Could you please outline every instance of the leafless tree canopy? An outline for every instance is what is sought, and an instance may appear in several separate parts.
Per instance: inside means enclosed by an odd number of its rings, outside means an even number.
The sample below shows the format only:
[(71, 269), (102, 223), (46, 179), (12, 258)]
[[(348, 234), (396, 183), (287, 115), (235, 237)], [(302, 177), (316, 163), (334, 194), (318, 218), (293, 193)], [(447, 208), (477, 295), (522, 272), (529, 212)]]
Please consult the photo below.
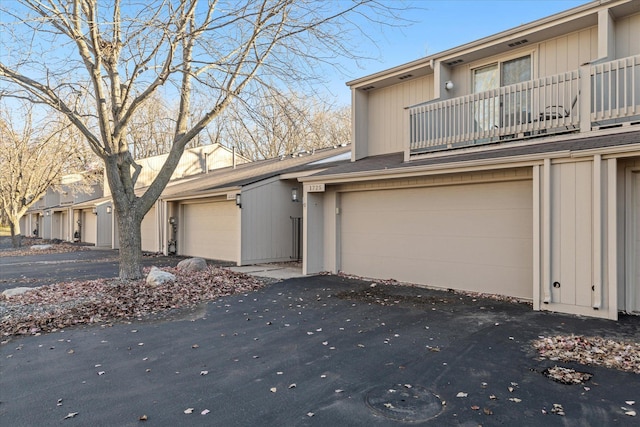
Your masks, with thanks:
[[(45, 194), (48, 188), (57, 188), (63, 175), (70, 172), (88, 168), (86, 153), (82, 151), (82, 143), (76, 130), (68, 122), (57, 115), (50, 115), (36, 120), (30, 105), (17, 105), (13, 107), (21, 114), (11, 114), (5, 105), (0, 111), (0, 189), (0, 208), (10, 227), (14, 245), (18, 245), (18, 237), (21, 233), (19, 219), (33, 204)], [(83, 191), (90, 182), (79, 181), (74, 191)]]
[[(121, 278), (136, 278), (141, 275), (140, 222), (168, 182), (186, 145), (192, 140), (237, 97), (249, 97), (260, 87), (307, 81), (317, 78), (317, 64), (332, 64), (337, 57), (360, 58), (357, 47), (350, 44), (352, 32), (376, 29), (372, 24), (397, 24), (398, 3), (373, 0), (219, 0), (15, 0), (0, 4), (2, 24), (0, 78), (5, 83), (0, 89), (6, 95), (22, 97), (61, 112), (83, 134), (93, 150), (104, 162), (120, 232)], [(178, 106), (171, 120), (171, 148), (166, 162), (155, 180), (141, 196), (133, 191), (138, 171), (131, 152), (131, 138), (135, 138), (134, 119), (145, 103), (153, 102), (155, 93), (174, 100)]]
[(330, 103), (321, 98), (292, 92), (282, 93), (274, 88), (265, 88), (261, 96), (253, 98), (247, 102), (238, 102), (231, 105), (215, 123), (216, 127), (214, 131), (225, 144), (236, 147), (241, 155), (252, 160), (271, 158), (306, 150), (311, 151), (316, 149), (350, 143), (350, 107), (336, 108)]

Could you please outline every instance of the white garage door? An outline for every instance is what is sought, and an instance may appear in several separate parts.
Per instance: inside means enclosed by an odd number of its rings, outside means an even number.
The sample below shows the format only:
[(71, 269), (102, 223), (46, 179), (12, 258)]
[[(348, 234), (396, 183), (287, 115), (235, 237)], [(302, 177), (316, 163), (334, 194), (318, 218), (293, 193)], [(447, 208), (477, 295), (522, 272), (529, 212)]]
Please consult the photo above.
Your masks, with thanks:
[(153, 205), (144, 217), (141, 223), (141, 235), (142, 251), (159, 252), (158, 237), (159, 230), (157, 224), (156, 209)]
[(341, 269), (347, 273), (382, 279), (391, 278), (402, 281), (439, 287), (531, 298), (533, 294), (532, 275), (532, 181), (517, 181), (466, 185), (344, 193), (341, 200)]
[(96, 244), (97, 238), (97, 216), (93, 213), (92, 209), (86, 209), (82, 211), (83, 215), (82, 227), (81, 236), (82, 241), (89, 243)]
[(182, 225), (180, 226), (182, 237), (179, 237), (178, 253), (182, 255), (203, 257), (209, 259), (224, 260), (238, 262), (240, 231), (239, 224), (239, 210), (234, 201), (225, 201), (188, 204), (182, 205)]

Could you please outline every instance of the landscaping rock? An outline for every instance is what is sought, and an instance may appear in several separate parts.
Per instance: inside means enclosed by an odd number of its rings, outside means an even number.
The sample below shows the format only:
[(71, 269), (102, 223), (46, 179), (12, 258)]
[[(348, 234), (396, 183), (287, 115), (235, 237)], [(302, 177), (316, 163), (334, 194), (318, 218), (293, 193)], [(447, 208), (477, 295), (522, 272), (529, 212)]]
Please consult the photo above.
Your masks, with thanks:
[(186, 272), (193, 272), (205, 270), (207, 267), (207, 262), (202, 258), (195, 257), (197, 258), (192, 258), (186, 259), (182, 261), (177, 264), (177, 268)]
[(154, 266), (151, 269), (146, 279), (146, 283), (152, 286), (157, 286), (162, 284), (166, 282), (172, 282), (176, 280), (176, 276), (168, 272), (163, 271), (158, 268)]
[(6, 289), (6, 290), (2, 292), (2, 295), (6, 297), (10, 297), (20, 295), (24, 293), (33, 289), (34, 288), (24, 287), (15, 287), (17, 288)]
[(50, 244), (39, 244), (37, 245), (32, 245), (30, 248), (33, 250), (47, 250), (52, 248), (54, 246)]

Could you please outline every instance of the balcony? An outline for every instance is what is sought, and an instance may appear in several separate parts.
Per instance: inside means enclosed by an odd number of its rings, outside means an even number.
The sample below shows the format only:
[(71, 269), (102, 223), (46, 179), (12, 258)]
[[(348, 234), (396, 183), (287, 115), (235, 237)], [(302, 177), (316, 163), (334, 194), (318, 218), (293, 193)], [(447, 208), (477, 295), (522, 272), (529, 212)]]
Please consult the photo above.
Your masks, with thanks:
[(450, 99), (429, 101), (408, 108), (408, 135), (410, 156), (434, 151), (512, 140), (542, 137), (561, 133), (588, 132), (595, 130), (632, 124), (640, 124), (640, 55), (607, 62), (599, 62), (585, 65), (576, 70), (487, 91)]

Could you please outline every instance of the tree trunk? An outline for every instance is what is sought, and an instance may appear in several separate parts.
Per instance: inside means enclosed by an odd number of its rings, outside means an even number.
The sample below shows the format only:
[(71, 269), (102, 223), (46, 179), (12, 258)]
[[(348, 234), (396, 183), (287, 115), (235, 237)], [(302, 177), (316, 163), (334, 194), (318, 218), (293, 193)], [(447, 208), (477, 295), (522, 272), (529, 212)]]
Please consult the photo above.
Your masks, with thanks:
[(11, 235), (12, 244), (13, 248), (19, 248), (21, 245), (22, 241), (20, 233), (20, 230), (19, 219), (17, 223), (14, 219), (9, 219), (9, 223)]
[(116, 204), (114, 203), (117, 216), (117, 223), (119, 231), (119, 249), (120, 253), (119, 272), (119, 278), (123, 280), (136, 280), (143, 277), (142, 270), (141, 230), (141, 220), (136, 217), (134, 208), (129, 206), (125, 209), (118, 209)]

